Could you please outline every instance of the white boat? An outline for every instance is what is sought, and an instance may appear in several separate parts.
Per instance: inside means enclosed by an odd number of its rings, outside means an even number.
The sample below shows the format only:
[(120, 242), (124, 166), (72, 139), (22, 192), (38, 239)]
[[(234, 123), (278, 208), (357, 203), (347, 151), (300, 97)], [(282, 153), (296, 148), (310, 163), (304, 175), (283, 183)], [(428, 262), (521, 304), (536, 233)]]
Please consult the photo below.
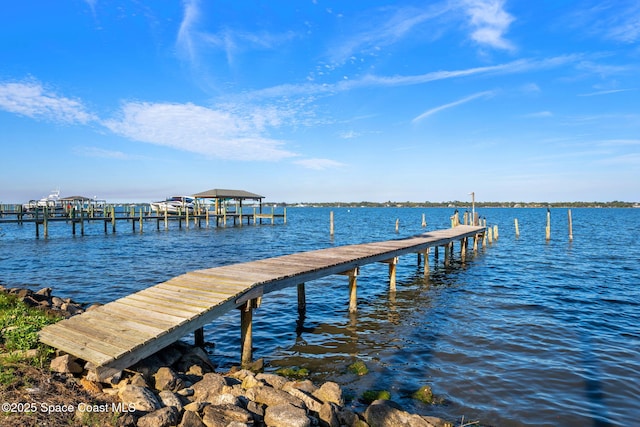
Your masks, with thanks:
[(60, 189), (54, 190), (47, 196), (38, 200), (32, 200), (27, 203), (23, 204), (23, 208), (28, 211), (43, 208), (54, 209), (59, 208), (63, 208), (60, 199)]
[(184, 214), (188, 209), (189, 213), (194, 213), (194, 208), (195, 198), (188, 196), (173, 196), (164, 201), (150, 202), (151, 210), (154, 212), (163, 214), (166, 212), (169, 214)]

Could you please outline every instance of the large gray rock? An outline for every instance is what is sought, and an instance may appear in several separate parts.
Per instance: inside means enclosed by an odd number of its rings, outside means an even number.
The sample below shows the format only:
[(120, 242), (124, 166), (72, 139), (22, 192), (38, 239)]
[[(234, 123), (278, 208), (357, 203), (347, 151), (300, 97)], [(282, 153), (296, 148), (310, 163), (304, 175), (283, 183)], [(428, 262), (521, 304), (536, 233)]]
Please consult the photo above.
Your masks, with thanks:
[(183, 404), (180, 398), (174, 393), (170, 391), (166, 390), (159, 393), (158, 396), (163, 406), (168, 407), (175, 407), (181, 413), (183, 409)]
[(83, 368), (78, 364), (73, 356), (67, 354), (55, 358), (51, 361), (50, 368), (53, 372), (78, 374), (83, 372)]
[(246, 396), (247, 398), (256, 402), (264, 404), (268, 406), (272, 406), (286, 404), (290, 404), (302, 408), (306, 408), (306, 406), (302, 400), (282, 390), (278, 390), (271, 387), (254, 387), (246, 391)]
[(125, 406), (132, 405), (138, 411), (149, 412), (153, 412), (161, 407), (160, 403), (154, 394), (149, 389), (142, 387), (131, 385), (126, 385), (121, 388), (120, 389), (118, 394), (120, 399)]
[(381, 400), (376, 400), (367, 408), (364, 414), (366, 422), (372, 427), (436, 427), (418, 415), (412, 414), (402, 410), (397, 404), (391, 401)]
[(237, 406), (228, 404), (226, 405), (209, 405), (204, 408), (202, 420), (207, 427), (227, 427), (231, 422), (246, 423), (252, 423), (253, 419), (249, 411)]
[(256, 379), (265, 383), (276, 389), (282, 389), (283, 387), (288, 381), (287, 379), (279, 375), (263, 373), (260, 373), (255, 376)]
[(170, 391), (175, 392), (184, 388), (184, 382), (171, 368), (167, 367), (160, 367), (157, 371), (153, 376), (154, 379), (155, 389), (159, 391), (163, 391), (167, 390)]
[(312, 394), (323, 402), (329, 402), (334, 403), (339, 406), (344, 406), (344, 400), (342, 390), (338, 384), (334, 382), (326, 382), (319, 387), (314, 393)]
[(185, 411), (181, 421), (178, 427), (207, 427), (202, 420), (196, 412), (189, 411)]
[(137, 423), (137, 427), (168, 427), (177, 425), (179, 416), (178, 410), (174, 407), (166, 407), (150, 413), (138, 419)]
[(307, 415), (305, 410), (296, 406), (287, 403), (270, 406), (267, 406), (264, 419), (265, 424), (269, 427), (311, 427), (311, 420)]
[(208, 401), (221, 393), (226, 384), (226, 381), (224, 377), (215, 373), (208, 373), (203, 376), (202, 380), (193, 385), (194, 395), (194, 399), (197, 401)]

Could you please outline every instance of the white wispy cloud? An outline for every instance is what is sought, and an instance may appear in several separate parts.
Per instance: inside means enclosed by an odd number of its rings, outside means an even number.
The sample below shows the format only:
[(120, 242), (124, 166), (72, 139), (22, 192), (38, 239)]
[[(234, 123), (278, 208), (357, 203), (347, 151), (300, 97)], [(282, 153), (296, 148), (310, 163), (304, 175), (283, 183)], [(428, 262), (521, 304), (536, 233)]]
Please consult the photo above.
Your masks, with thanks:
[(481, 75), (504, 75), (522, 73), (537, 70), (550, 69), (578, 62), (584, 56), (580, 54), (569, 54), (540, 59), (530, 58), (517, 60), (501, 64), (457, 70), (449, 70), (435, 71), (417, 75), (405, 75), (383, 76), (370, 74), (358, 79), (343, 80), (332, 84), (322, 84), (312, 83), (279, 85), (246, 93), (244, 96), (251, 99), (318, 95), (338, 93), (361, 88), (374, 87), (388, 87), (418, 85), (443, 80)]
[(96, 116), (88, 111), (81, 101), (61, 96), (52, 91), (48, 90), (40, 83), (36, 81), (28, 81), (24, 82), (8, 82), (0, 83), (0, 109), (13, 113), (37, 119), (67, 124), (80, 123), (85, 124), (97, 120)]
[(609, 90), (604, 90), (593, 92), (582, 94), (578, 94), (578, 96), (586, 97), (595, 96), (605, 95), (623, 92), (630, 91), (636, 89), (613, 89)]
[(97, 147), (89, 146), (83, 147), (79, 146), (74, 148), (74, 152), (78, 155), (85, 157), (102, 158), (106, 159), (123, 160), (136, 160), (140, 158), (139, 156), (132, 156), (121, 151), (109, 150)]
[(262, 110), (248, 111), (245, 116), (220, 109), (209, 108), (192, 104), (153, 103), (143, 102), (128, 102), (122, 106), (120, 117), (102, 122), (106, 127), (116, 134), (134, 140), (201, 154), (216, 158), (238, 160), (253, 160), (274, 161), (298, 155), (284, 149), (284, 142), (265, 136), (267, 128), (279, 125), (278, 117), (273, 111), (266, 113)]
[(176, 45), (179, 56), (187, 60), (196, 68), (200, 67), (211, 49), (224, 52), (229, 66), (234, 65), (235, 57), (243, 51), (257, 49), (273, 49), (297, 36), (291, 31), (276, 34), (263, 31), (256, 33), (245, 31), (235, 30), (229, 27), (224, 27), (213, 32), (199, 27), (202, 14), (200, 0), (186, 0), (184, 4), (184, 13), (179, 28), (176, 40)]
[(330, 159), (318, 158), (310, 158), (308, 159), (303, 159), (294, 161), (293, 163), (301, 166), (308, 169), (318, 170), (322, 170), (338, 168), (346, 166), (344, 164)]
[(495, 93), (492, 91), (484, 91), (466, 97), (456, 101), (433, 108), (426, 111), (421, 114), (413, 119), (411, 123), (417, 123), (430, 116), (441, 111), (460, 105), (464, 104), (476, 99), (481, 98), (491, 97)]
[(640, 41), (640, 4), (635, 0), (610, 0), (608, 1), (598, 1), (585, 4), (573, 15), (571, 24), (592, 35), (619, 42), (630, 44)]
[[(365, 55), (376, 54), (379, 49), (396, 43), (410, 34), (418, 27), (446, 13), (451, 7), (445, 1), (429, 7), (417, 8), (413, 7), (385, 8), (363, 14), (363, 22), (353, 24), (358, 28), (351, 35), (330, 47), (328, 55), (332, 64), (341, 64), (357, 55)], [(427, 34), (433, 34), (432, 30)]]
[(472, 29), (471, 38), (479, 44), (488, 46), (493, 48), (507, 50), (514, 50), (515, 48), (511, 42), (505, 39), (505, 35), (515, 18), (504, 10), (505, 0), (460, 0), (460, 5), (469, 17)]
[(352, 130), (348, 130), (350, 131), (344, 131), (339, 133), (339, 137), (343, 139), (351, 139), (360, 136), (360, 133), (356, 132)]

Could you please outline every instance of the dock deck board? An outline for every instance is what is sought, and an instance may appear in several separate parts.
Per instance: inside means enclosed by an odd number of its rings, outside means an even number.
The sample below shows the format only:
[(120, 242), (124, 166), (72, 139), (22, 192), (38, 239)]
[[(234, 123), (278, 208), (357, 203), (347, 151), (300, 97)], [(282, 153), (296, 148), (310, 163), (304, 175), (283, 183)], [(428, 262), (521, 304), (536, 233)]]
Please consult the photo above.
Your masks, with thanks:
[(230, 310), (264, 294), (330, 275), (346, 273), (367, 264), (388, 261), (405, 254), (423, 252), (430, 247), (441, 246), (467, 238), (477, 238), (485, 232), (485, 227), (459, 226), (454, 228), (434, 231), (403, 239), (343, 246), (297, 253), (259, 260), (189, 272), (42, 329), (39, 336), (42, 342), (71, 354), (93, 364), (99, 377), (126, 368), (207, 324)]

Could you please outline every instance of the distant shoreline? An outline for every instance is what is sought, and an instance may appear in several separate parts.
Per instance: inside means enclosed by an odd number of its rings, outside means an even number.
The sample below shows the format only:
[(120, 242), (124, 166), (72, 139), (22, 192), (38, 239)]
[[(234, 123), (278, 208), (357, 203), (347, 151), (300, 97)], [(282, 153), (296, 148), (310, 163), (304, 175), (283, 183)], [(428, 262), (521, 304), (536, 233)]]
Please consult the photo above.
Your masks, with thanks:
[[(395, 208), (399, 207), (420, 208), (466, 208), (470, 209), (473, 207), (471, 202), (454, 200), (456, 201), (438, 202), (372, 202), (307, 202), (294, 203), (276, 202), (266, 202), (262, 205), (274, 205), (288, 207), (344, 207), (348, 208), (369, 207), (381, 208), (386, 207)], [(640, 208), (640, 203), (634, 202), (613, 201), (611, 202), (475, 202), (475, 208), (584, 208)]]

